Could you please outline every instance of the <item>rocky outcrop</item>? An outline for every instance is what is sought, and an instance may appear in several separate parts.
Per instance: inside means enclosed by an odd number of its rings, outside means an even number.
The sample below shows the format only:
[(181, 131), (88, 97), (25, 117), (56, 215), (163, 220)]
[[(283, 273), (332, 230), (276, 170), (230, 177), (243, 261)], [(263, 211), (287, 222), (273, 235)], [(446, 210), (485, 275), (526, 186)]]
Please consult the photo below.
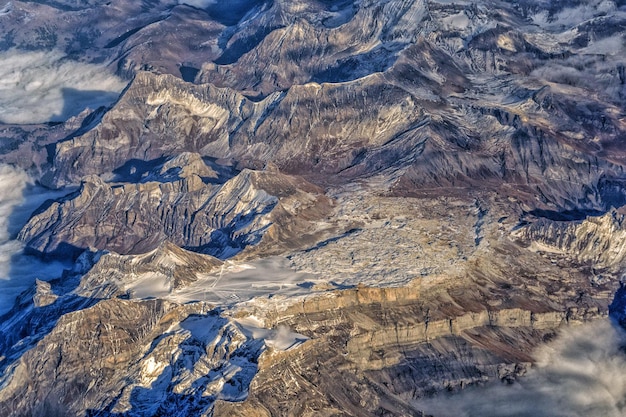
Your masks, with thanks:
[(51, 287), (49, 283), (44, 281), (36, 280), (35, 287), (35, 294), (33, 297), (33, 303), (35, 307), (44, 307), (51, 304), (55, 302), (58, 297), (51, 291)]
[[(153, 327), (168, 309), (166, 303), (156, 300), (139, 303), (122, 302), (115, 300), (107, 303), (99, 304), (87, 310), (71, 313), (61, 317), (52, 331), (42, 339), (42, 344), (48, 352), (53, 352), (57, 360), (48, 360), (49, 356), (39, 354), (37, 348), (29, 350), (14, 367), (5, 373), (0, 407), (4, 415), (29, 415), (35, 412), (43, 412), (49, 405), (51, 410), (59, 406), (64, 414), (71, 413), (76, 414), (102, 395), (102, 388), (116, 379), (114, 375), (118, 365), (128, 366), (131, 355), (129, 354), (135, 343), (149, 337)], [(35, 388), (30, 396), (20, 395), (27, 380)], [(75, 374), (75, 369), (84, 369), (86, 365), (90, 370), (79, 375)], [(79, 392), (83, 398), (80, 405), (75, 403)], [(56, 375), (56, 383), (51, 384), (50, 375)], [(134, 326), (138, 322), (145, 323), (141, 328)], [(101, 339), (100, 343), (91, 343), (94, 338)], [(73, 337), (66, 337), (68, 331), (72, 331)]]
[(399, 52), (415, 40), (419, 32), (415, 30), (428, 18), (428, 2), (395, 0), (382, 2), (370, 1), (359, 2), (349, 1), (331, 3), (299, 1), (268, 1), (270, 6), (239, 27), (228, 38), (222, 55), (211, 64), (205, 64), (198, 77), (200, 81), (213, 83), (242, 91), (252, 96), (266, 96), (274, 92), (287, 89), (294, 85), (310, 82), (329, 83), (345, 82), (387, 69), (397, 57)]
[[(146, 286), (157, 285), (166, 293), (170, 293), (182, 288), (196, 281), (199, 277), (217, 270), (224, 264), (220, 260), (208, 255), (203, 255), (188, 251), (166, 241), (150, 252), (138, 255), (121, 255), (114, 253), (96, 253), (94, 264), (82, 278), (80, 284), (73, 292), (82, 297), (100, 299), (115, 296), (131, 296), (133, 287), (144, 285)], [(80, 256), (85, 259), (93, 255), (89, 251)]]
[[(497, 266), (516, 270), (515, 277), (503, 278), (493, 259), (468, 270), (468, 277), (419, 279), (404, 287), (363, 287), (327, 291), (321, 288), (300, 299), (267, 298), (263, 303), (245, 303), (231, 310), (215, 309), (203, 302), (185, 303), (137, 297), (129, 290), (139, 282), (150, 287), (161, 276), (170, 277), (170, 294), (192, 283), (196, 277), (221, 268), (218, 260), (166, 244), (144, 255), (91, 254), (86, 251), (73, 271), (47, 285), (38, 282), (29, 298), (26, 293), (2, 325), (3, 374), (0, 407), (7, 416), (31, 415), (55, 409), (61, 414), (144, 415), (177, 412), (187, 415), (261, 415), (316, 414), (377, 415), (420, 414), (411, 401), (442, 390), (453, 390), (492, 379), (512, 380), (522, 375), (532, 359), (532, 349), (562, 326), (606, 316), (608, 299), (604, 296), (603, 287), (586, 280), (584, 275), (574, 271), (563, 285), (584, 289), (555, 293), (551, 287), (554, 277), (550, 261), (544, 261), (532, 287), (516, 285), (517, 278), (534, 270), (516, 271), (528, 262), (537, 269), (537, 259)], [(292, 347), (280, 348), (268, 343), (265, 328), (290, 329), (299, 333)], [(41, 303), (43, 293), (57, 295), (50, 303)], [(277, 330), (276, 340), (283, 340), (290, 331)], [(88, 372), (75, 373), (85, 363), (90, 363)], [(252, 316), (259, 327), (253, 329), (247, 322)]]
[(625, 216), (614, 210), (601, 216), (589, 216), (583, 221), (555, 221), (547, 219), (541, 219), (512, 233), (514, 236), (528, 243), (536, 250), (559, 253), (575, 262), (588, 265), (597, 270), (608, 269), (619, 273), (623, 269), (626, 256), (626, 232), (623, 225)]
[[(359, 153), (369, 148), (380, 148), (405, 132), (414, 130), (425, 122), (423, 110), (417, 101), (402, 89), (387, 84), (382, 76), (376, 75), (344, 85), (321, 85), (313, 83), (294, 87), (287, 92), (275, 93), (256, 103), (233, 90), (206, 85), (191, 86), (171, 76), (140, 73), (117, 104), (94, 130), (56, 145), (50, 185), (58, 186), (77, 181), (85, 175), (107, 173), (119, 168), (132, 158), (146, 161), (187, 151), (220, 158), (234, 158), (246, 167), (272, 162), (288, 173), (339, 172), (360, 159)], [(402, 141), (404, 150), (415, 148), (421, 140)], [(308, 138), (304, 143), (295, 138)]]
[(31, 248), (42, 253), (57, 253), (71, 250), (75, 252), (86, 249), (109, 250), (121, 253), (142, 253), (153, 249), (165, 240), (180, 246), (223, 258), (231, 257), (246, 247), (257, 244), (278, 225), (292, 225), (292, 230), (281, 230), (282, 234), (290, 235), (306, 233), (308, 222), (323, 215), (330, 206), (330, 200), (324, 196), (323, 191), (301, 179), (285, 175), (271, 169), (264, 171), (243, 170), (232, 177), (221, 177), (196, 154), (183, 153), (143, 173), (143, 178), (137, 183), (107, 183), (95, 175), (84, 179), (79, 190), (64, 199), (54, 202), (32, 218), (18, 236)]
[[(100, 123), (88, 132), (55, 144), (56, 160), (50, 178), (46, 178), (52, 185), (57, 186), (79, 181), (85, 175), (107, 173), (122, 167), (131, 160), (150, 161), (165, 156), (171, 157), (185, 151), (206, 153), (202, 151), (207, 144), (219, 139), (227, 140), (226, 133), (240, 124), (242, 117), (240, 110), (245, 98), (235, 92), (216, 88), (212, 86), (192, 86), (172, 76), (157, 76), (143, 72), (139, 72), (113, 109), (105, 114)], [(84, 147), (88, 142), (92, 154), (87, 155)], [(71, 159), (78, 162), (72, 169)], [(78, 164), (85, 168), (76, 170)]]
[[(116, 105), (95, 128), (56, 145), (47, 184), (59, 186), (80, 181), (84, 175), (111, 173), (133, 158), (145, 161), (189, 151), (217, 157), (232, 158), (246, 166), (261, 166), (270, 160), (286, 173), (304, 174), (315, 183), (341, 182), (382, 174), (388, 178), (396, 195), (415, 195), (419, 190), (440, 187), (489, 189), (514, 194), (532, 209), (571, 210), (579, 208), (601, 210), (626, 202), (620, 179), (623, 175), (624, 156), (617, 145), (624, 133), (623, 112), (619, 104), (623, 94), (620, 65), (610, 53), (603, 62), (595, 61), (566, 29), (543, 21), (540, 12), (497, 2), (491, 6), (461, 7), (433, 2), (394, 0), (382, 2), (344, 2), (337, 4), (290, 2), (246, 3), (253, 11), (244, 22), (224, 30), (217, 43), (222, 55), (205, 64), (196, 79), (205, 84), (191, 85), (169, 76), (140, 71)], [(595, 18), (576, 26), (576, 30), (608, 44), (618, 29), (596, 33)], [(570, 69), (586, 58), (592, 60), (599, 73), (586, 77)], [(614, 194), (604, 186), (607, 181), (620, 189)], [(599, 95), (588, 94), (588, 88), (603, 92)]]
[[(565, 311), (547, 311), (539, 313), (521, 308), (501, 309), (484, 306), (482, 311), (460, 313), (460, 316), (446, 316), (440, 298), (430, 306), (432, 291), (420, 293), (414, 289), (387, 289), (360, 288), (346, 291), (345, 297), (354, 301), (342, 304), (343, 295), (314, 297), (281, 312), (276, 320), (289, 325), (313, 339), (298, 350), (278, 356), (260, 358), (258, 374), (252, 382), (249, 397), (243, 403), (216, 402), (214, 415), (408, 415), (422, 415), (414, 405), (415, 400), (443, 391), (454, 391), (490, 380), (513, 381), (523, 375), (534, 360), (531, 353), (536, 346), (553, 337), (560, 326), (606, 317), (606, 300), (601, 308), (581, 309), (575, 314)], [(467, 302), (467, 296), (460, 295), (455, 302)], [(470, 286), (464, 288), (467, 295), (475, 290)], [(337, 300), (336, 306), (330, 306), (331, 300)]]
[[(42, 338), (38, 345), (24, 354), (19, 362), (6, 369), (3, 378), (3, 389), (0, 398), (0, 409), (5, 416), (24, 416), (55, 412), (61, 415), (80, 415), (91, 409), (103, 410), (112, 399), (111, 394), (122, 390), (127, 384), (128, 370), (144, 355), (150, 352), (151, 341), (166, 331), (174, 323), (182, 321), (191, 312), (189, 307), (175, 306), (159, 300), (151, 300), (140, 302), (115, 299), (101, 302), (90, 308), (70, 313), (59, 318), (53, 329)], [(23, 395), (26, 383), (34, 388), (29, 395)], [(156, 369), (146, 369), (144, 381)], [(79, 376), (76, 369), (84, 369)], [(187, 337), (181, 337), (179, 342), (183, 342)], [(50, 353), (57, 359), (51, 360)], [(72, 337), (67, 336), (71, 331)]]
[[(169, 291), (173, 292), (193, 282), (198, 276), (209, 273), (221, 265), (218, 259), (186, 251), (167, 243), (149, 253), (137, 256), (106, 253), (84, 253), (72, 271), (67, 271), (62, 279), (47, 283), (38, 281), (33, 292), (23, 294), (0, 328), (1, 374), (0, 414), (10, 416), (45, 415), (73, 415), (99, 413), (109, 410), (111, 414), (143, 415), (170, 410), (184, 410), (190, 414), (209, 409), (217, 398), (237, 400), (243, 397), (257, 368), (256, 360), (266, 348), (265, 341), (254, 337), (234, 321), (219, 316), (219, 311), (204, 303), (179, 304), (163, 300), (134, 298), (129, 290), (144, 278), (142, 285), (151, 286), (163, 276), (169, 280)], [(27, 395), (23, 395), (29, 388), (35, 389)], [(127, 379), (134, 374), (132, 382)]]
[[(311, 293), (294, 299), (271, 287), (267, 296), (241, 303), (229, 302), (216, 309), (202, 301), (176, 301), (181, 290), (224, 268), (222, 261), (165, 243), (149, 253), (136, 255), (84, 252), (74, 271), (26, 295), (2, 323), (3, 387), (0, 408), (18, 416), (17, 410), (59, 409), (74, 416), (88, 411), (105, 415), (155, 415), (178, 410), (187, 415), (402, 415), (421, 415), (413, 400), (445, 390), (455, 390), (493, 380), (514, 381), (533, 363), (532, 350), (553, 336), (560, 327), (607, 316), (607, 306), (619, 283), (612, 274), (602, 281), (592, 280), (586, 267), (567, 262), (556, 254), (535, 252), (509, 238), (514, 219), (501, 219), (497, 201), (429, 200), (398, 198), (380, 202), (381, 197), (368, 195), (354, 201), (343, 200), (337, 218), (354, 221), (362, 217), (361, 229), (292, 254), (295, 265), (311, 268), (319, 251), (320, 260), (333, 256), (324, 280), (297, 283)], [(348, 253), (363, 245), (362, 236), (378, 245), (408, 245), (416, 250), (400, 252), (393, 262), (397, 278), (423, 262), (414, 255), (435, 259), (440, 270), (414, 271), (410, 283), (381, 278), (389, 272), (383, 259), (352, 257), (359, 262), (369, 262), (372, 286), (350, 284)], [(298, 332), (293, 348), (278, 349), (266, 341), (267, 328), (282, 333)], [(90, 357), (90, 372), (74, 376), (77, 363)], [(86, 342), (79, 353), (66, 335), (76, 335)], [(43, 293), (57, 296), (50, 305), (40, 303)], [(455, 223), (441, 224), (442, 213), (459, 220)], [(340, 223), (323, 227), (339, 230), (346, 228)], [(256, 328), (247, 327), (246, 320), (258, 323)], [(24, 387), (25, 381), (32, 381), (33, 390)], [(56, 359), (43, 363), (53, 351)], [(280, 187), (270, 190), (280, 198)], [(69, 396), (80, 390), (88, 394)]]

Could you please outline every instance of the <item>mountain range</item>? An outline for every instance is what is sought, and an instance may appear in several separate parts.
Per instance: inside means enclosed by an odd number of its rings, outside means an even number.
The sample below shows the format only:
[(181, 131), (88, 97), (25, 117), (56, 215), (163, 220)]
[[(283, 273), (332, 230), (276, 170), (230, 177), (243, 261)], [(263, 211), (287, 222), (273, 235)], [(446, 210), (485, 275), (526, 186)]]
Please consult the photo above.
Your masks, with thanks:
[[(0, 416), (347, 416), (448, 415), (427, 402), (445, 402), (446, 393), (480, 392), (483, 385), (532, 382), (538, 353), (580, 323), (599, 323), (610, 343), (623, 343), (613, 332), (626, 323), (626, 294), (621, 284), (626, 260), (626, 220), (626, 2), (620, 0), (541, 1), (349, 0), (11, 1), (0, 5), (0, 236), (0, 283), (15, 292), (0, 317)], [(604, 400), (567, 409), (567, 415), (621, 415), (623, 404)], [(558, 407), (545, 405), (542, 415), (562, 415)]]

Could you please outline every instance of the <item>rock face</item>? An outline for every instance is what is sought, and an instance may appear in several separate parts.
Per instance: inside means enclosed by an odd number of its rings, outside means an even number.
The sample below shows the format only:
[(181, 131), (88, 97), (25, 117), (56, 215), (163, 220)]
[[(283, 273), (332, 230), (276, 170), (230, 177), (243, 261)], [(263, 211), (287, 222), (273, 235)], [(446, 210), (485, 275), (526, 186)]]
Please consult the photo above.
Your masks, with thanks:
[[(101, 174), (115, 170), (131, 159), (150, 160), (184, 151), (189, 151), (261, 165), (269, 161), (276, 163), (281, 169), (291, 173), (338, 172), (348, 168), (365, 155), (366, 150), (373, 147), (377, 153), (385, 152), (385, 145), (425, 123), (424, 111), (415, 98), (401, 88), (388, 84), (384, 77), (377, 75), (344, 85), (321, 85), (313, 83), (294, 87), (287, 92), (277, 92), (256, 103), (235, 91), (210, 85), (191, 86), (171, 76), (139, 73), (118, 103), (103, 119), (102, 124), (90, 132), (56, 145), (52, 184), (59, 186), (88, 174)], [(423, 138), (400, 139), (403, 151), (417, 150)], [(96, 153), (86, 154), (85, 145)], [(72, 169), (66, 163), (74, 160)], [(167, 141), (156, 140), (167, 136)], [(297, 138), (312, 138), (302, 141)]]
[(575, 222), (557, 221), (542, 219), (515, 232), (517, 236), (541, 250), (557, 252), (572, 258), (577, 262), (592, 265), (598, 269), (608, 269), (616, 272), (620, 272), (626, 256), (625, 252), (624, 227), (624, 215), (614, 210), (600, 217), (588, 217), (584, 220)]
[[(134, 158), (146, 161), (187, 151), (257, 164), (273, 161), (283, 172), (302, 174), (317, 181), (345, 180), (382, 173), (394, 183), (393, 190), (400, 195), (414, 193), (419, 189), (445, 186), (490, 188), (510, 187), (533, 208), (559, 210), (589, 209), (602, 210), (625, 203), (621, 184), (623, 155), (617, 143), (624, 134), (623, 111), (619, 106), (624, 94), (622, 64), (609, 53), (601, 63), (588, 54), (589, 43), (580, 44), (580, 39), (594, 37), (600, 48), (619, 34), (620, 23), (600, 33), (596, 30), (602, 19), (599, 15), (569, 27), (544, 23), (539, 6), (518, 7), (498, 2), (472, 9), (431, 2), (393, 0), (385, 2), (342, 3), (330, 6), (307, 2), (275, 2), (259, 5), (246, 21), (226, 30), (220, 44), (222, 56), (205, 65), (197, 77), (205, 84), (193, 86), (167, 75), (139, 72), (119, 101), (96, 128), (55, 145), (51, 175), (45, 182), (57, 186), (77, 181), (86, 174), (107, 174)], [(588, 59), (599, 72), (586, 77), (568, 69)], [(575, 37), (567, 30), (576, 30), (582, 37)], [(612, 20), (622, 19), (617, 11)]]
[[(244, 365), (238, 358), (249, 357), (252, 362), (264, 349), (262, 342), (247, 338), (239, 328), (214, 312), (206, 314), (207, 306), (201, 303), (181, 305), (157, 299), (147, 300), (129, 299), (129, 288), (150, 274), (152, 283), (158, 281), (160, 275), (167, 277), (168, 291), (173, 291), (194, 281), (197, 276), (211, 272), (221, 265), (220, 261), (209, 256), (188, 252), (168, 243), (145, 255), (129, 256), (101, 253), (83, 255), (73, 271), (68, 271), (61, 280), (45, 283), (38, 282), (36, 294), (29, 300), (25, 295), (3, 324), (2, 352), (3, 388), (0, 401), (2, 415), (76, 415), (109, 409), (121, 412), (132, 408), (135, 415), (154, 413), (165, 404), (153, 403), (146, 409), (133, 407), (136, 401), (143, 402), (142, 387), (148, 389), (166, 367), (171, 367), (162, 360), (172, 360), (172, 346), (179, 346), (180, 361), (174, 374), (187, 368), (193, 355), (200, 354), (199, 346), (206, 345), (207, 356), (196, 365), (201, 369), (226, 368)], [(219, 398), (236, 399), (243, 394), (257, 366), (251, 362), (240, 375), (236, 370), (211, 379), (214, 394)], [(178, 392), (170, 400), (188, 404), (187, 393), (195, 379), (190, 373), (188, 382), (178, 381)], [(212, 391), (203, 383), (194, 408), (186, 411), (191, 414), (208, 407), (212, 402), (200, 397)], [(125, 381), (130, 372), (139, 375), (136, 385), (130, 386)], [(31, 395), (23, 396), (24, 384), (35, 384)], [(242, 386), (221, 390), (225, 382), (238, 382)], [(43, 292), (56, 295), (42, 303)], [(161, 345), (152, 344), (153, 340), (164, 334)], [(108, 395), (126, 389), (120, 398)], [(50, 362), (48, 354), (53, 351), (57, 359)], [(75, 373), (78, 368), (85, 370), (80, 376)], [(195, 378), (200, 378), (201, 370), (197, 370)]]
[(54, 202), (45, 210), (33, 217), (18, 236), (32, 248), (43, 253), (59, 253), (71, 249), (78, 251), (90, 248), (111, 250), (120, 253), (142, 253), (153, 249), (165, 240), (184, 247), (223, 258), (233, 256), (247, 246), (259, 243), (275, 224), (298, 223), (291, 233), (303, 233), (307, 231), (307, 222), (325, 214), (331, 203), (322, 190), (301, 179), (281, 174), (276, 171), (252, 171), (247, 169), (224, 178), (207, 166), (198, 154), (184, 153), (144, 172), (139, 183), (114, 182), (108, 184), (96, 176), (85, 177), (78, 191), (61, 201)]
[[(0, 162), (18, 164), (47, 188), (74, 190), (63, 197), (42, 203), (18, 233), (14, 216), (0, 203), (0, 226), (9, 225), (29, 254), (75, 264), (60, 277), (48, 276), (46, 269), (0, 321), (0, 416), (370, 416), (423, 415), (415, 400), (493, 381), (516, 383), (534, 363), (533, 351), (565, 327), (610, 316), (626, 324), (624, 222), (626, 153), (621, 144), (626, 134), (625, 9), (623, 2), (544, 2), (383, 0), (341, 1), (282, 0), (87, 2), (54, 1), (12, 2), (0, 9), (0, 52), (65, 50), (65, 60), (102, 65), (129, 83), (115, 103), (56, 124), (0, 126)], [(0, 259), (0, 273), (17, 280), (23, 255)], [(9, 88), (36, 88), (36, 84), (10, 78)]]
[[(384, 76), (377, 74), (347, 83), (294, 86), (286, 92), (272, 94), (260, 102), (253, 102), (233, 90), (204, 86), (189, 86), (169, 76), (140, 73), (120, 101), (95, 130), (56, 145), (51, 184), (57, 186), (73, 182), (88, 174), (104, 174), (120, 168), (130, 159), (151, 160), (185, 151), (198, 152), (222, 158), (231, 158), (260, 166), (271, 160), (287, 173), (303, 174), (320, 182), (320, 173), (326, 174), (324, 182), (339, 178), (347, 179), (384, 172), (393, 180), (395, 193), (405, 195), (421, 188), (448, 186), (496, 188), (506, 183), (520, 188), (519, 196), (536, 195), (528, 204), (565, 210), (578, 208), (605, 209), (610, 205), (623, 203), (625, 193), (616, 193), (605, 185), (618, 186), (624, 168), (613, 163), (621, 157), (618, 151), (605, 158), (592, 149), (581, 150), (580, 139), (557, 136), (553, 133), (580, 128), (565, 112), (546, 112), (530, 98), (539, 90), (512, 91), (508, 94), (526, 94), (511, 104), (489, 103), (465, 104), (455, 91), (440, 91), (435, 103), (415, 94), (413, 87), (405, 85), (409, 74), (392, 68)], [(434, 47), (424, 40), (407, 51), (406, 66), (422, 68), (423, 63), (415, 59)], [(462, 78), (462, 71), (453, 63), (440, 63), (457, 70), (445, 78)], [(618, 126), (613, 133), (602, 133), (610, 142), (624, 133)], [(458, 87), (459, 91), (472, 88), (468, 81)], [(458, 119), (465, 120), (463, 127), (459, 127)], [(590, 184), (590, 190), (577, 184)]]
[[(370, 251), (370, 275), (360, 275), (361, 266), (351, 271), (340, 262), (315, 284), (305, 280), (296, 284), (310, 292), (294, 298), (284, 291), (244, 303), (226, 302), (219, 307), (203, 302), (201, 293), (194, 299), (181, 297), (182, 291), (212, 274), (227, 282), (236, 276), (222, 273), (226, 264), (215, 258), (186, 251), (167, 242), (148, 254), (120, 255), (112, 253), (83, 253), (73, 271), (30, 294), (26, 294), (3, 321), (3, 387), (0, 407), (12, 416), (54, 409), (73, 415), (151, 415), (179, 413), (183, 415), (400, 415), (420, 415), (412, 401), (445, 390), (454, 390), (491, 380), (515, 381), (533, 363), (532, 349), (554, 336), (560, 327), (607, 316), (610, 298), (619, 285), (613, 272), (600, 281), (590, 276), (588, 264), (578, 264), (560, 253), (535, 251), (508, 232), (515, 223), (493, 220), (500, 217), (497, 200), (488, 202), (493, 212), (480, 212), (475, 203), (460, 200), (436, 203), (437, 208), (458, 219), (456, 231), (441, 229), (441, 213), (431, 207), (436, 202), (412, 198), (398, 199), (386, 207), (370, 196), (352, 208), (380, 221), (362, 225), (362, 230), (292, 254), (293, 267), (310, 268), (317, 262), (311, 253), (338, 258), (362, 245), (353, 235), (367, 232), (383, 245), (410, 244), (406, 240), (393, 241), (393, 230), (421, 228), (403, 236), (425, 258), (438, 256), (439, 269), (412, 271), (401, 253), (394, 261), (394, 269), (382, 268), (386, 261)], [(371, 277), (392, 273), (394, 277), (413, 276), (408, 282), (397, 281), (390, 286)], [(470, 237), (448, 252), (442, 252), (452, 233)], [(340, 201), (336, 209), (352, 220), (357, 219), (348, 202)], [(90, 373), (75, 375), (77, 364), (90, 358)], [(64, 341), (69, 333), (80, 336), (86, 348)], [(52, 303), (44, 305), (39, 301), (43, 292), (56, 295)], [(60, 360), (39, 363), (56, 351)], [(359, 279), (373, 286), (349, 284)], [(327, 228), (346, 229), (341, 222)], [(481, 237), (477, 244), (473, 232)]]
[(56, 301), (57, 297), (51, 290), (50, 284), (44, 281), (37, 280), (35, 286), (36, 289), (33, 298), (33, 303), (35, 307), (44, 307), (53, 303)]

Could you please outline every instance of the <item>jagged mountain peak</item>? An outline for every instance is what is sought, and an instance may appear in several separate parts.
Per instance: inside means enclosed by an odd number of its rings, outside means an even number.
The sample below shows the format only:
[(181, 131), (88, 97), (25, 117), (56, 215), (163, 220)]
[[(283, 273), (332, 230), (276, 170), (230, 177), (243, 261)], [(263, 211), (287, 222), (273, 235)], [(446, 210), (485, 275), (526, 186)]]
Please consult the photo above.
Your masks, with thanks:
[[(624, 227), (626, 192), (624, 35), (626, 12), (624, 2), (389, 0), (179, 0), (83, 2), (15, 0), (0, 8), (1, 113), (14, 108), (11, 120), (28, 121), (33, 110), (46, 110), (58, 123), (0, 125), (0, 162), (17, 163), (33, 175), (33, 185), (0, 195), (0, 266), (0, 284), (30, 283), (0, 325), (0, 415), (181, 416), (264, 415), (424, 415), (420, 399), (446, 391), (454, 392), (492, 380), (515, 384), (537, 360), (533, 352), (574, 323), (606, 319), (611, 298), (616, 297), (611, 314), (623, 319)], [(39, 184), (74, 191), (46, 202), (26, 216), (39, 202)], [(74, 262), (74, 267), (53, 276), (47, 269), (49, 260)], [(16, 178), (3, 170), (0, 179), (12, 188)], [(41, 262), (41, 270), (22, 279), (23, 271)], [(104, 81), (93, 81), (91, 74), (105, 74)], [(599, 376), (585, 374), (585, 384)]]
[[(108, 250), (124, 254), (138, 254), (153, 250), (168, 241), (182, 247), (224, 258), (232, 257), (248, 247), (261, 243), (264, 236), (276, 222), (288, 222), (305, 229), (310, 228), (307, 224), (328, 211), (329, 201), (322, 189), (309, 183), (304, 179), (283, 174), (274, 168), (264, 171), (245, 169), (239, 171), (214, 164), (221, 174), (210, 168), (198, 154), (184, 153), (160, 163), (144, 164), (150, 167), (141, 174), (141, 182), (107, 182), (95, 175), (85, 177), (78, 191), (50, 204), (32, 217), (18, 236), (32, 249), (45, 254), (75, 255), (86, 249)], [(137, 174), (133, 166), (123, 178)]]

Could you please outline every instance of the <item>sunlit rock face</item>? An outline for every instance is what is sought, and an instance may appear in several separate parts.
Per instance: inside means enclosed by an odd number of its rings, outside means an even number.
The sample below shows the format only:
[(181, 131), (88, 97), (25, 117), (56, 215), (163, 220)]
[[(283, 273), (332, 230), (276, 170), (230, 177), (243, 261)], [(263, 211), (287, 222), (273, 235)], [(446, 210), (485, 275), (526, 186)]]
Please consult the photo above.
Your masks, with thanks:
[[(617, 0), (580, 3), (389, 0), (382, 1), (184, 0), (139, 2), (12, 1), (0, 7), (0, 55), (7, 64), (0, 71), (0, 162), (0, 166), (1, 288), (10, 294), (24, 276), (29, 286), (0, 320), (0, 416), (331, 416), (446, 415), (442, 393), (451, 393), (450, 408), (469, 415), (506, 415), (519, 398), (538, 397), (537, 404), (566, 415), (620, 415), (622, 405), (593, 395), (587, 405), (551, 389), (548, 382), (587, 347), (594, 352), (587, 368), (571, 373), (568, 384), (575, 392), (593, 369), (623, 369), (622, 336), (608, 322), (624, 323), (624, 242), (626, 95), (624, 35), (626, 6)], [(608, 385), (620, 385), (617, 372), (606, 372)], [(33, 196), (40, 185), (57, 191)], [(602, 378), (593, 380), (594, 393), (605, 384)]]
[(319, 188), (300, 178), (288, 176), (271, 169), (263, 171), (236, 170), (231, 167), (216, 167), (222, 175), (206, 165), (199, 154), (183, 153), (176, 157), (156, 164), (138, 175), (136, 167), (130, 164), (128, 177), (141, 176), (139, 183), (129, 182), (123, 173), (119, 174), (120, 182), (107, 183), (95, 175), (85, 177), (77, 191), (61, 201), (52, 203), (46, 210), (32, 217), (19, 236), (29, 247), (45, 254), (53, 254), (65, 251), (79, 252), (90, 248), (111, 250), (121, 253), (142, 253), (153, 249), (166, 240), (178, 245), (223, 258), (228, 258), (242, 251), (245, 247), (258, 244), (272, 229), (290, 222), (296, 229), (291, 234), (304, 233), (311, 230), (310, 221), (325, 214), (332, 203)]

